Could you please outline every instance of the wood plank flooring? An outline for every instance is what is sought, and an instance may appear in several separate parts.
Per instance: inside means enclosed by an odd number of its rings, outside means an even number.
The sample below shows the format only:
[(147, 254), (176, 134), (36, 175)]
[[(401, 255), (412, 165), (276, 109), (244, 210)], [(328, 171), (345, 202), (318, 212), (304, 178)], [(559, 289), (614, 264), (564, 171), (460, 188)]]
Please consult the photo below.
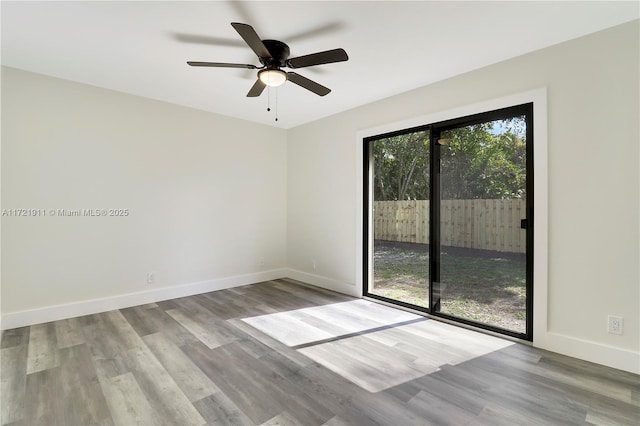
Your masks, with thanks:
[(5, 331), (1, 340), (0, 403), (2, 425), (378, 425), (640, 425), (640, 376), (627, 373), (463, 329), (363, 300), (359, 300), (285, 279)]

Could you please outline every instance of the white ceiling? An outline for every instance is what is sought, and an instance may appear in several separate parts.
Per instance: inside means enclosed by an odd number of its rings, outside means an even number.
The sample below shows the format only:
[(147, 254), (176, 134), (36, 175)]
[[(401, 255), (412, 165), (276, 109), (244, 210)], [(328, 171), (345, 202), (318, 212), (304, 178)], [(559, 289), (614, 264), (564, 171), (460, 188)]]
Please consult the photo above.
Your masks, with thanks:
[[(2, 64), (8, 66), (284, 128), (289, 128), (485, 66), (638, 18), (640, 5), (637, 1), (618, 2), (571, 2), (472, 1), (468, 2), (326, 1), (269, 2), (197, 1), (158, 2), (154, 1), (62, 2), (1, 1)], [(282, 40), (290, 46), (292, 57), (340, 47), (349, 53), (350, 61), (301, 69), (296, 72), (333, 89), (329, 96), (319, 97), (289, 82), (270, 93), (272, 112), (267, 112), (267, 89), (259, 99), (245, 96), (255, 80), (256, 70), (188, 67), (186, 60), (259, 64), (254, 54), (231, 26), (230, 21), (251, 24), (261, 37)], [(277, 91), (279, 122), (273, 121)]]

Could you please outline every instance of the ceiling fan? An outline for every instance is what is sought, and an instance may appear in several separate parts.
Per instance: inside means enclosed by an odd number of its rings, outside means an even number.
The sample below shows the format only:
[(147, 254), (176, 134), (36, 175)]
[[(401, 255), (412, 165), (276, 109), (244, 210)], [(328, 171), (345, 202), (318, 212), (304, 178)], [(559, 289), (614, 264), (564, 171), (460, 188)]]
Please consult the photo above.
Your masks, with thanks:
[(288, 45), (278, 40), (261, 40), (251, 25), (240, 23), (230, 23), (233, 27), (256, 54), (262, 66), (257, 66), (250, 64), (187, 61), (187, 65), (199, 67), (212, 67), (235, 68), (258, 69), (258, 78), (247, 94), (247, 97), (258, 97), (267, 86), (276, 87), (282, 85), (288, 80), (320, 96), (324, 96), (331, 92), (330, 89), (297, 73), (282, 71), (283, 67), (294, 69), (337, 62), (348, 61), (348, 56), (344, 49), (334, 49), (293, 58), (289, 58), (290, 51)]

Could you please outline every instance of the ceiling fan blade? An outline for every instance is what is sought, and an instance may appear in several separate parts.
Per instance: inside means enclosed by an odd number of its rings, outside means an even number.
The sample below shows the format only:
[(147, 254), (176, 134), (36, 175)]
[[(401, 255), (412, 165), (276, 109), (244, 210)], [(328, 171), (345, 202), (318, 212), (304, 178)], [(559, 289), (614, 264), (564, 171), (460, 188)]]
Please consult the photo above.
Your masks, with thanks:
[(257, 97), (261, 95), (266, 86), (260, 79), (257, 79), (256, 81), (246, 96), (249, 97)]
[(187, 61), (187, 65), (198, 67), (213, 67), (234, 68), (257, 69), (259, 67), (249, 64), (243, 64), (225, 63), (209, 62)]
[(287, 72), (288, 80), (316, 94), (320, 96), (324, 96), (331, 92), (330, 89), (296, 73), (292, 72)]
[(340, 48), (297, 57), (296, 58), (292, 58), (286, 61), (287, 66), (291, 68), (299, 68), (317, 65), (339, 62), (346, 61), (349, 59), (345, 50)]
[(250, 25), (241, 23), (230, 23), (236, 31), (237, 31), (247, 44), (256, 54), (260, 58), (271, 58), (272, 56), (260, 38), (255, 31)]

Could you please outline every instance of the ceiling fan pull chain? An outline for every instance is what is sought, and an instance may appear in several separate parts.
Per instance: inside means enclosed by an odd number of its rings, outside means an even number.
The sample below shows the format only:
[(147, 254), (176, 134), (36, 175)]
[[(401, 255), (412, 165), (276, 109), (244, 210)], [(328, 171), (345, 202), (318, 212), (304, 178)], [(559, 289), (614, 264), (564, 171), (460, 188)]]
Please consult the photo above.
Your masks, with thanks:
[(267, 100), (268, 98), (267, 111), (268, 112), (272, 111), (271, 110), (270, 105), (270, 91), (271, 93), (270, 87), (267, 87), (267, 91), (268, 95)]
[(275, 120), (277, 123), (278, 119), (278, 91), (276, 87), (275, 100)]

